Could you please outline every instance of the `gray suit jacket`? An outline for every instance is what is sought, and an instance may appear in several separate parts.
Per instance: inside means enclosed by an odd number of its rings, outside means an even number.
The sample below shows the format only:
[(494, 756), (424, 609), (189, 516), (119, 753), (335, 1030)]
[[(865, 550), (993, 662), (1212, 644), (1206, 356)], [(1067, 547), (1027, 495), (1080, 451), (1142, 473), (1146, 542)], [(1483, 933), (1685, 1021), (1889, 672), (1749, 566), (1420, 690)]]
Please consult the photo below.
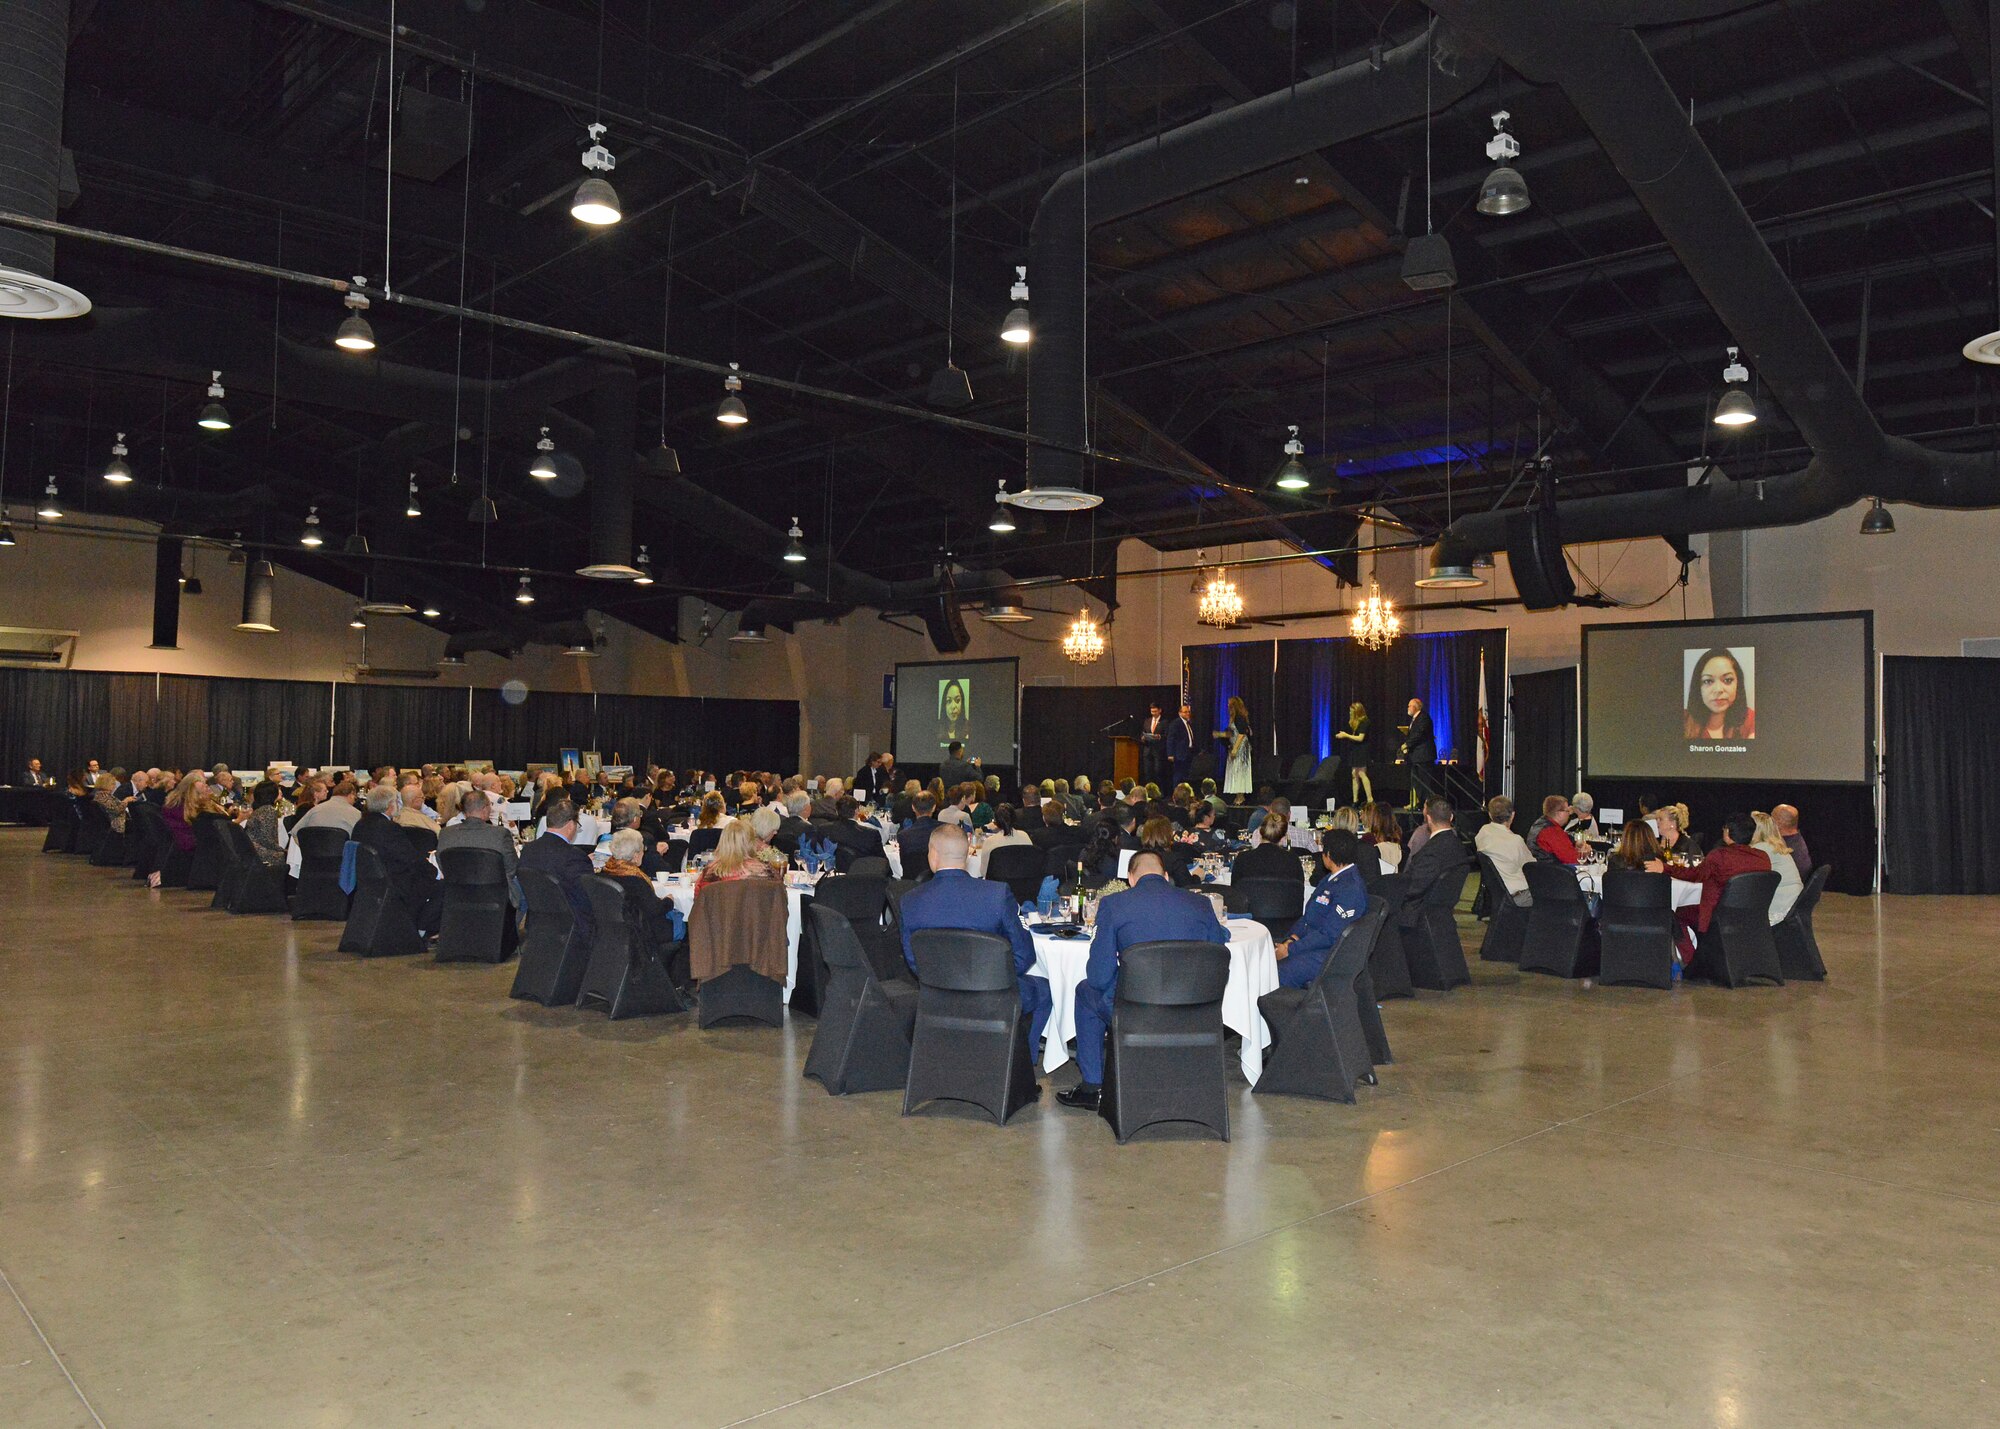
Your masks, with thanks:
[(438, 849), (440, 853), (456, 848), (490, 849), (500, 854), (510, 889), (510, 898), (518, 907), (519, 897), (515, 876), (518, 858), (514, 839), (505, 829), (490, 823), (468, 819), (442, 829), (438, 836)]

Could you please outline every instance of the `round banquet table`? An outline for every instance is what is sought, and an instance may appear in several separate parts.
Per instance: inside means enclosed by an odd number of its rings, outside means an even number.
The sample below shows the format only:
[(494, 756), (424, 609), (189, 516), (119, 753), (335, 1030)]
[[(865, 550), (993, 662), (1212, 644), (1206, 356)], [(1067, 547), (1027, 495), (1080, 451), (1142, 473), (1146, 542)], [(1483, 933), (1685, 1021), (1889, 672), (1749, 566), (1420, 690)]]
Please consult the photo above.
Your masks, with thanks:
[[(892, 838), (884, 845), (884, 855), (889, 865), (891, 877), (898, 880), (903, 879), (902, 858), (899, 844)], [(971, 877), (978, 878), (983, 877), (984, 857), (984, 849), (973, 849), (969, 851), (966, 871)]]
[[(1698, 906), (1701, 900), (1702, 884), (1678, 879), (1670, 879), (1671, 903), (1675, 909)], [(1579, 883), (1585, 892), (1593, 896), (1601, 896), (1604, 870), (1603, 865), (1579, 865), (1576, 870)]]
[[(789, 876), (786, 883), (787, 902), (787, 973), (783, 991), (788, 998), (796, 982), (797, 964), (803, 920), (803, 901), (811, 892), (810, 887), (793, 881)], [(685, 917), (690, 917), (697, 897), (694, 878), (683, 875), (659, 874), (652, 880), (656, 896), (663, 898), (671, 896), (676, 910)]]
[[(1223, 1025), (1241, 1036), (1241, 1064), (1245, 1077), (1253, 1086), (1261, 1075), (1264, 1049), (1272, 1039), (1257, 1007), (1257, 999), (1279, 988), (1277, 960), (1271, 934), (1260, 924), (1246, 918), (1231, 918), (1224, 923), (1229, 935), (1230, 968), (1222, 1003)], [(1046, 1029), (1043, 1069), (1052, 1072), (1071, 1059), (1066, 1044), (1075, 1036), (1075, 996), (1086, 975), (1090, 938), (1063, 939), (1031, 929), (1037, 956), (1032, 972), (1049, 980), (1053, 1005)]]

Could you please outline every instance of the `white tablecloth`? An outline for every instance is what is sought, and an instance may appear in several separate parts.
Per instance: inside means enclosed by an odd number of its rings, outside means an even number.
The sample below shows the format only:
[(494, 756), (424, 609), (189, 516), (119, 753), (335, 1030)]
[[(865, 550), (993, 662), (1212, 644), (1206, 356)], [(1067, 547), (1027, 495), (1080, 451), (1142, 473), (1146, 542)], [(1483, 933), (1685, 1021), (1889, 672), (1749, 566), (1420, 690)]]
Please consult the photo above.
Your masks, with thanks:
[[(1279, 988), (1277, 959), (1271, 934), (1260, 924), (1243, 918), (1224, 922), (1230, 937), (1230, 969), (1222, 1004), (1222, 1023), (1241, 1036), (1241, 1065), (1245, 1076), (1253, 1086), (1261, 1075), (1264, 1049), (1272, 1039), (1257, 1007), (1257, 999)], [(1075, 996), (1086, 975), (1090, 938), (1064, 939), (1038, 933), (1034, 935), (1037, 958), (1032, 971), (1050, 982), (1053, 1005), (1047, 1025), (1043, 1069), (1051, 1072), (1071, 1059), (1066, 1045), (1075, 1035)]]
[[(891, 877), (898, 880), (903, 879), (902, 860), (899, 844), (892, 839), (884, 845), (884, 855), (889, 865)], [(967, 871), (970, 876), (977, 878), (983, 877), (984, 853), (983, 849), (973, 849), (968, 853)]]
[[(1701, 900), (1702, 884), (1676, 879), (1670, 879), (1671, 904), (1675, 909), (1698, 906)], [(1585, 891), (1594, 896), (1601, 896), (1603, 871), (1602, 867), (1589, 867), (1579, 866), (1577, 870), (1578, 881)]]
[[(785, 992), (789, 994), (796, 982), (796, 969), (802, 929), (802, 899), (810, 890), (787, 882), (787, 937), (788, 953)], [(696, 896), (694, 879), (678, 875), (661, 874), (654, 879), (654, 889), (657, 896), (672, 896), (676, 910), (686, 917), (691, 915)]]

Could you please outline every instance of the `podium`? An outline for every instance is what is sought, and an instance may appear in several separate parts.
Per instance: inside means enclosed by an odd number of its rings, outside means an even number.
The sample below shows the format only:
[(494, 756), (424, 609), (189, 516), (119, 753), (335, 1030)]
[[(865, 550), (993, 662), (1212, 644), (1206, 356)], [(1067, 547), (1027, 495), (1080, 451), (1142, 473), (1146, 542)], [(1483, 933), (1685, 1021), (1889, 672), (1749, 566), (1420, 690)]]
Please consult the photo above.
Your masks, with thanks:
[(1112, 747), (1112, 777), (1114, 781), (1138, 780), (1140, 768), (1140, 742), (1136, 736), (1113, 735), (1110, 740)]

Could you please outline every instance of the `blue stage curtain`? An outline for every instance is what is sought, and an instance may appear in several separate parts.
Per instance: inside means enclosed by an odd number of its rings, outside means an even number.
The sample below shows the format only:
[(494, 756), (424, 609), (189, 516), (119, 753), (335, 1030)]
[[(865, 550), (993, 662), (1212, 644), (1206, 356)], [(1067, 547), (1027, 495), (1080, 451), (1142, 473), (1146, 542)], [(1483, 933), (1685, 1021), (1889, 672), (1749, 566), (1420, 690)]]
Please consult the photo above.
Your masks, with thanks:
[(1213, 734), (1228, 728), (1228, 704), (1232, 695), (1244, 699), (1253, 732), (1253, 748), (1260, 771), (1272, 764), (1275, 707), (1273, 669), (1275, 642), (1267, 640), (1182, 647), (1186, 687), (1195, 722), (1197, 750), (1213, 753), (1219, 770), (1227, 752)]

